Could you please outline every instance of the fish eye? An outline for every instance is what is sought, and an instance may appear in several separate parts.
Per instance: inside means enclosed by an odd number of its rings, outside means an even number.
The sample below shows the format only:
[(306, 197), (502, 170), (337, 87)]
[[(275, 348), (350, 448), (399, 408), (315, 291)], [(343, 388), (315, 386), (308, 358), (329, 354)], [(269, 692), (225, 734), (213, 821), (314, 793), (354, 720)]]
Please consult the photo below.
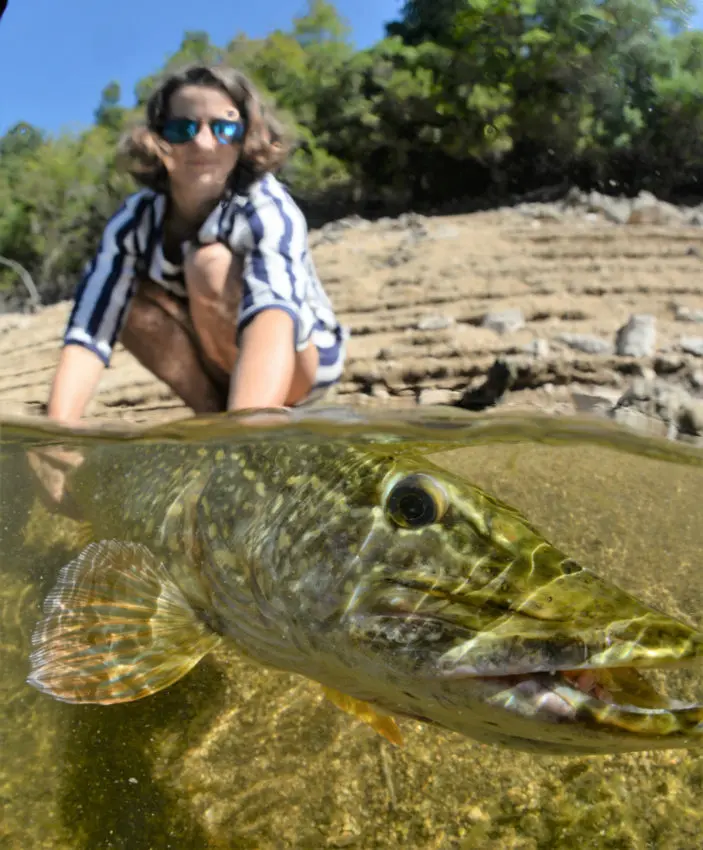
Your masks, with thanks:
[(423, 474), (413, 474), (403, 478), (395, 483), (388, 493), (385, 506), (388, 517), (397, 525), (404, 528), (417, 528), (429, 525), (440, 520), (447, 510), (448, 502), (446, 494), (440, 485), (430, 476)]

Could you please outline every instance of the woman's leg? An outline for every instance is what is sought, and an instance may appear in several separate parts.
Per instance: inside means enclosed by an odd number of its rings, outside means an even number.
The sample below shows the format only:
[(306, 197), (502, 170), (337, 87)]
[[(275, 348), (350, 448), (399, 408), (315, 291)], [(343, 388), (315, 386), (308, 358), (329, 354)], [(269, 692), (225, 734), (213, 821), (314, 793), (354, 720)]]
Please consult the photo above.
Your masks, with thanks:
[(158, 378), (163, 381), (196, 413), (220, 412), (226, 409), (227, 381), (217, 380), (221, 376), (213, 374), (204, 361), (196, 344), (193, 328), (187, 308), (160, 286), (150, 281), (140, 281), (120, 337), (121, 344), (143, 365)]
[[(220, 242), (194, 249), (186, 258), (184, 268), (189, 299), (190, 313), (199, 346), (208, 360), (217, 367), (226, 378), (231, 374), (237, 356), (236, 331), (242, 288), (242, 260)], [(319, 358), (317, 349), (312, 342), (304, 350), (296, 353), (295, 369), (285, 404), (292, 405), (301, 401), (310, 393), (315, 381)]]
[(199, 348), (207, 359), (221, 374), (226, 381), (232, 371), (237, 354), (236, 341), (236, 332), (238, 312), (241, 295), (241, 259), (234, 254), (221, 242), (196, 248), (187, 254), (184, 264), (184, 271), (189, 303), (190, 317)]

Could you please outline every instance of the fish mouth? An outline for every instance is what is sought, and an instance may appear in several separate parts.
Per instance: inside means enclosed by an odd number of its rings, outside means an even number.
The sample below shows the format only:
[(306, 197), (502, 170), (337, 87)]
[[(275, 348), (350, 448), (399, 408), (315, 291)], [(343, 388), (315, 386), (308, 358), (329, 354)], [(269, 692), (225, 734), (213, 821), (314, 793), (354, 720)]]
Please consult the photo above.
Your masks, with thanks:
[(548, 741), (550, 733), (539, 724), (570, 726), (576, 739), (580, 731), (605, 735), (620, 748), (640, 749), (654, 741), (655, 746), (678, 745), (695, 737), (703, 744), (703, 704), (684, 702), (661, 695), (644, 676), (703, 662), (703, 632), (648, 605), (570, 560), (567, 568), (561, 554), (544, 544), (527, 559), (513, 558), (508, 564), (471, 561), (448, 572), (418, 560), (381, 582), (370, 581), (358, 593), (346, 613), (354, 639), (361, 639), (380, 653), (385, 664), (415, 680), (423, 679), (449, 711), (440, 713), (458, 728), (463, 721), (451, 714), (458, 709), (469, 727), (468, 714), (482, 715), (480, 725), (522, 730), (525, 738)]
[(703, 704), (667, 698), (648, 682), (645, 674), (658, 676), (674, 668), (687, 667), (703, 661), (703, 632), (649, 606), (571, 561), (567, 570), (559, 558), (550, 578), (539, 583), (533, 574), (541, 569), (539, 557), (560, 556), (544, 544), (545, 552), (533, 553), (529, 563), (514, 559), (492, 578), (485, 563), (480, 582), (473, 562), (460, 574), (469, 576), (458, 581), (456, 576), (416, 565), (396, 574), (383, 586), (373, 587), (354, 613), (370, 618), (362, 627), (369, 638), (380, 639), (389, 651), (410, 660), (417, 675), (438, 681), (451, 702), (493, 708), (522, 719), (567, 724), (634, 738), (703, 737)]
[(384, 657), (384, 663), (410, 673), (414, 679), (439, 684), (442, 703), (482, 714), (486, 724), (507, 728), (521, 726), (525, 738), (548, 740), (549, 732), (539, 732), (538, 724), (561, 725), (603, 734), (623, 748), (640, 749), (653, 741), (655, 746), (678, 745), (695, 737), (703, 743), (703, 705), (666, 697), (649, 682), (645, 675), (658, 677), (671, 669), (688, 667), (703, 658), (703, 634), (658, 612), (643, 609), (639, 619), (595, 624), (537, 619), (512, 611), (488, 611), (487, 606), (472, 608), (438, 596), (408, 594), (407, 583), (373, 597), (373, 610), (359, 608), (351, 615), (356, 635), (362, 634)]
[[(605, 706), (642, 713), (667, 711), (674, 709), (690, 707), (680, 701), (669, 699), (652, 689), (645, 695), (645, 679), (633, 667), (620, 671), (604, 669), (600, 670), (569, 670), (526, 674), (468, 677), (492, 685), (498, 692), (510, 691), (515, 699), (519, 694), (531, 701), (534, 707), (567, 719), (572, 718), (586, 707)], [(637, 692), (629, 692), (620, 686), (614, 691), (613, 686), (617, 681), (619, 675), (625, 674), (630, 681), (635, 680), (640, 687)]]
[(601, 668), (486, 676), (459, 676), (441, 677), (465, 685), (471, 682), (482, 689), (485, 703), (489, 706), (516, 714), (523, 718), (563, 724), (571, 724), (619, 736), (658, 739), (664, 738), (699, 737), (703, 735), (703, 705), (669, 698), (658, 692), (636, 668)]
[(574, 637), (550, 641), (543, 635), (536, 639), (514, 634), (510, 640), (495, 639), (495, 635), (467, 635), (456, 623), (432, 616), (386, 609), (372, 618), (360, 613), (354, 619), (357, 626), (384, 656), (384, 662), (399, 671), (410, 669), (412, 680), (439, 683), (442, 704), (481, 713), (490, 725), (510, 729), (518, 721), (536, 721), (528, 727), (521, 724), (524, 739), (549, 741), (549, 733), (538, 732), (538, 724), (560, 724), (605, 735), (627, 749), (640, 749), (646, 744), (678, 746), (682, 739), (698, 738), (703, 744), (703, 705), (667, 697), (649, 682), (644, 673), (659, 675), (671, 669), (688, 667), (700, 652), (699, 634), (693, 633), (689, 655), (653, 651), (651, 656), (641, 656), (629, 665), (602, 665), (603, 643), (591, 647)]

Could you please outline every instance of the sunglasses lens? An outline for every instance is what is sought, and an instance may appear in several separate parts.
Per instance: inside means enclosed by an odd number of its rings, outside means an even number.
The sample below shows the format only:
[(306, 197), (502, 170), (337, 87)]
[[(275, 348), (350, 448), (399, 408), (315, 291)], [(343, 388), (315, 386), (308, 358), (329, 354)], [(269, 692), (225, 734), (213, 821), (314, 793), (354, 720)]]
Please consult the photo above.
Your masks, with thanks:
[(210, 125), (214, 135), (220, 143), (225, 144), (232, 143), (242, 138), (244, 127), (243, 122), (223, 120), (213, 120)]
[(190, 119), (170, 119), (165, 123), (163, 131), (163, 138), (168, 142), (174, 144), (180, 144), (185, 143), (191, 140), (197, 135), (198, 129), (198, 122)]

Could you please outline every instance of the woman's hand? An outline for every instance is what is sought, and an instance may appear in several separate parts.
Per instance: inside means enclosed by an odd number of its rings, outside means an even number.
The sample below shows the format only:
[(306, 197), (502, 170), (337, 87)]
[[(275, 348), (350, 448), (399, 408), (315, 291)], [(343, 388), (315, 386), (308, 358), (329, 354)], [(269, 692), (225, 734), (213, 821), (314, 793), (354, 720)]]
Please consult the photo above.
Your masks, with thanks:
[(66, 480), (67, 474), (78, 467), (83, 460), (82, 454), (76, 450), (71, 450), (60, 447), (51, 446), (28, 450), (27, 457), (29, 465), (37, 480), (39, 497), (46, 508), (53, 513), (60, 513), (75, 519), (79, 518), (78, 509), (66, 487)]
[[(47, 412), (48, 418), (74, 428), (79, 426), (80, 419), (96, 387), (104, 368), (103, 362), (95, 353), (84, 347), (76, 345), (67, 345), (62, 349), (53, 382)], [(66, 488), (66, 476), (83, 461), (82, 453), (55, 445), (28, 450), (27, 459), (38, 485), (38, 496), (50, 512), (59, 512), (70, 517), (78, 518), (78, 510)]]

